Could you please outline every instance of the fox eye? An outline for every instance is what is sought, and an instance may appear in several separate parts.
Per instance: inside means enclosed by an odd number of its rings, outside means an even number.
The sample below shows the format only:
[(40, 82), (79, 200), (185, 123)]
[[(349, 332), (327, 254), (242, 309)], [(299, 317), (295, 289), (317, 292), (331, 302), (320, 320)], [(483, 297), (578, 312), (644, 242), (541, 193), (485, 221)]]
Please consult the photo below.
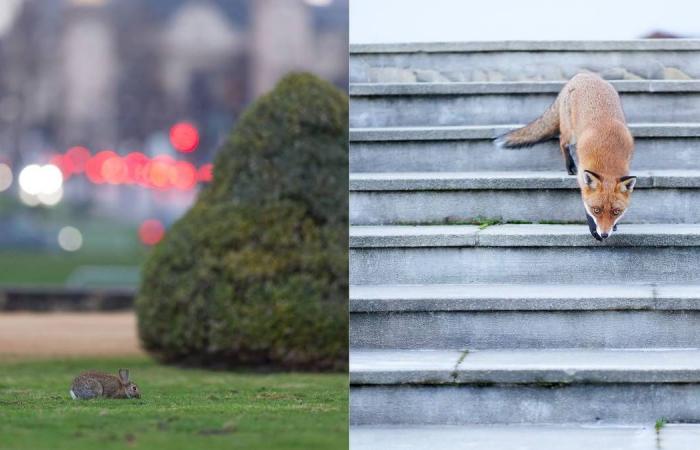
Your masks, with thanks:
[(600, 214), (601, 210), (601, 208), (595, 207), (594, 206), (593, 211), (596, 214)]
[(616, 216), (620, 214), (621, 213), (620, 209), (614, 209), (613, 212), (614, 215)]

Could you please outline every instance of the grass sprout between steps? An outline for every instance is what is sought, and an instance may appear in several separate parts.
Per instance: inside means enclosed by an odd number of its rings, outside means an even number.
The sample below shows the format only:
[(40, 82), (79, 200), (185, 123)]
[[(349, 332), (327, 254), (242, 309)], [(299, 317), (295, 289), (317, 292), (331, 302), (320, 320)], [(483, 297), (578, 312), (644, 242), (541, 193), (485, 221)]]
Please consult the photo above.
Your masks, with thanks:
[(458, 381), (457, 380), (459, 367), (461, 364), (465, 359), (469, 353), (469, 349), (465, 349), (461, 352), (460, 356), (455, 364), (455, 366), (451, 374), (451, 376), (454, 382)]
[(659, 433), (663, 427), (667, 424), (667, 419), (662, 417), (655, 422), (655, 429), (656, 433)]

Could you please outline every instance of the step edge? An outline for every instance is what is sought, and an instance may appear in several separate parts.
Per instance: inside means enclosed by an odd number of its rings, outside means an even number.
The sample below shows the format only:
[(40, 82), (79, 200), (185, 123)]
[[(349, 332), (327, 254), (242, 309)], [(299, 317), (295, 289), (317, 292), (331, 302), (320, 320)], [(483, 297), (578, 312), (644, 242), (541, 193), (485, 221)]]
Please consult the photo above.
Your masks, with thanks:
[(349, 44), (349, 55), (376, 54), (444, 53), (499, 52), (555, 52), (566, 51), (577, 52), (600, 51), (625, 51), (634, 52), (671, 50), (682, 51), (693, 51), (700, 50), (700, 39), (635, 39), (631, 40), (555, 40), (551, 41), (537, 40), (529, 40), (434, 42), (371, 43), (359, 43)]
[(430, 313), (443, 312), (447, 313), (470, 312), (495, 313), (502, 312), (585, 312), (598, 311), (621, 312), (649, 312), (664, 311), (669, 312), (692, 311), (700, 311), (700, 294), (694, 299), (681, 298), (653, 299), (645, 297), (590, 298), (582, 299), (560, 298), (549, 298), (541, 300), (510, 298), (450, 299), (431, 298), (406, 300), (402, 299), (349, 299), (349, 314), (372, 313), (384, 314), (397, 313)]
[[(700, 224), (626, 224), (626, 228), (634, 225), (636, 232), (626, 233), (622, 230), (601, 243), (592, 239), (586, 225), (503, 224), (490, 226), (482, 229), (476, 226), (448, 225), (351, 225), (349, 235), (349, 248), (353, 248), (454, 247), (633, 247), (650, 246), (657, 247), (700, 246)], [(370, 234), (374, 230), (390, 230), (381, 234)], [(666, 230), (675, 229), (690, 231), (671, 233)], [(410, 233), (411, 229), (423, 231), (423, 233)], [(537, 233), (538, 230), (547, 230), (547, 233)], [(519, 228), (523, 232), (516, 232)]]
[[(428, 96), (497, 95), (534, 95), (557, 94), (567, 81), (513, 81), (511, 82), (469, 82), (393, 83), (350, 83), (348, 92), (351, 99), (367, 97)], [(700, 92), (700, 80), (612, 80), (611, 83), (618, 93), (626, 94), (675, 93), (695, 93)]]
[[(437, 191), (504, 190), (535, 190), (548, 189), (567, 190), (579, 188), (576, 177), (557, 171), (489, 171), (455, 172), (353, 172), (349, 173), (349, 192), (414, 192)], [(669, 189), (692, 189), (700, 187), (700, 170), (641, 170), (632, 172), (637, 176), (636, 189), (664, 188)]]
[(350, 386), (387, 385), (474, 385), (485, 387), (492, 385), (518, 385), (537, 386), (546, 388), (563, 387), (570, 385), (623, 384), (700, 384), (700, 371), (695, 368), (681, 369), (632, 369), (628, 368), (612, 369), (584, 369), (580, 370), (564, 369), (516, 369), (508, 370), (488, 369), (459, 369), (455, 371), (429, 371), (421, 370), (396, 372), (392, 371), (376, 371), (366, 372), (350, 370)]
[[(354, 127), (349, 129), (349, 142), (356, 142), (420, 141), (465, 140), (490, 140), (508, 131), (524, 126), (524, 124), (509, 124), (495, 125), (449, 126), (402, 127)], [(635, 138), (685, 138), (700, 137), (700, 123), (690, 123), (671, 122), (667, 123), (633, 123), (628, 125)]]

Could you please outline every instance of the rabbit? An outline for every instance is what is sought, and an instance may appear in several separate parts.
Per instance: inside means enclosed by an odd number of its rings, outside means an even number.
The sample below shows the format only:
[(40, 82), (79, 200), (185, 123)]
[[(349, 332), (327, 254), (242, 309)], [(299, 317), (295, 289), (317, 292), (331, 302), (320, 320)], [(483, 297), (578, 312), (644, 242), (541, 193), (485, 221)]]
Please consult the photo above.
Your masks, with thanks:
[(70, 394), (73, 399), (90, 399), (98, 397), (115, 398), (121, 399), (128, 398), (140, 398), (140, 391), (137, 385), (129, 380), (129, 369), (119, 369), (118, 376), (97, 372), (86, 372), (79, 375), (74, 379), (71, 387)]

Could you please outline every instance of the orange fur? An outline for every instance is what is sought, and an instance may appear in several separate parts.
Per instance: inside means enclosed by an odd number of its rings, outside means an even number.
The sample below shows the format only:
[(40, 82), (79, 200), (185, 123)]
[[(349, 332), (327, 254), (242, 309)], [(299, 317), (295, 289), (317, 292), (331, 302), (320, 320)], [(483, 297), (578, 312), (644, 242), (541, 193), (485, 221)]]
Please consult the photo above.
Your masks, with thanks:
[(591, 226), (591, 231), (596, 238), (609, 236), (629, 205), (635, 181), (635, 177), (629, 177), (629, 167), (634, 147), (633, 138), (627, 126), (618, 93), (611, 84), (593, 73), (580, 73), (567, 82), (550, 108), (540, 117), (527, 126), (513, 131), (499, 138), (496, 142), (506, 148), (516, 148), (530, 145), (552, 137), (558, 132), (561, 151), (567, 163), (567, 167), (572, 175), (576, 167), (568, 156), (570, 145), (575, 146), (578, 162), (577, 176), (585, 208), (595, 221), (596, 229)]

